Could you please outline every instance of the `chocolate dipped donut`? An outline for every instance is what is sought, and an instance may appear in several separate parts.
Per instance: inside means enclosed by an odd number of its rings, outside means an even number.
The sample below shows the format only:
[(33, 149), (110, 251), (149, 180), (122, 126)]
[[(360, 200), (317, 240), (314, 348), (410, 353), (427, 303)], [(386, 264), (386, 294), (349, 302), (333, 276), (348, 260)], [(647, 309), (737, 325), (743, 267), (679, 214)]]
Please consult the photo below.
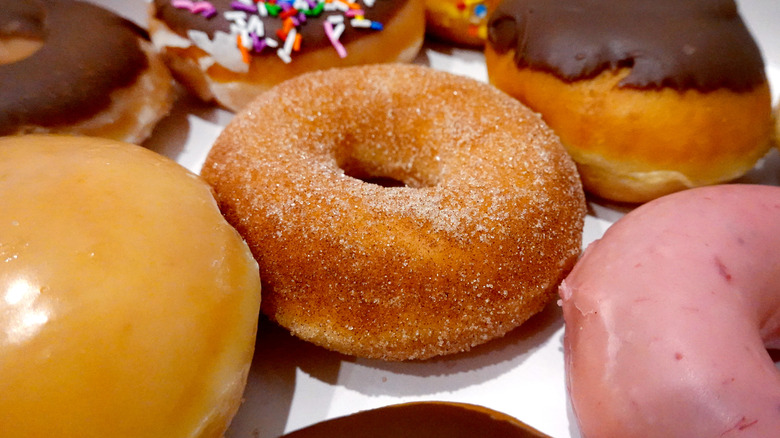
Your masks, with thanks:
[(619, 2), (600, 0), (576, 1), (506, 0), (497, 8), (489, 23), (489, 40), (486, 53), (490, 81), (539, 112), (559, 136), (578, 165), (586, 189), (599, 196), (618, 201), (641, 202), (685, 188), (732, 180), (748, 171), (768, 149), (771, 127), (771, 99), (762, 56), (732, 0), (665, 0), (650, 2), (631, 0)]
[(148, 137), (156, 123), (166, 115), (172, 106), (174, 95), (170, 73), (154, 52), (145, 31), (126, 19), (92, 4), (76, 1), (54, 0), (0, 0), (0, 85), (0, 135), (32, 133), (63, 133), (96, 136), (136, 143)]
[(312, 0), (242, 1), (222, 0), (192, 2), (188, 0), (154, 0), (150, 19), (150, 33), (153, 41), (178, 79), (191, 91), (205, 101), (214, 101), (233, 111), (239, 110), (260, 93), (281, 82), (305, 72), (329, 68), (364, 64), (412, 61), (417, 54), (424, 39), (425, 21), (423, 3), (416, 0)]

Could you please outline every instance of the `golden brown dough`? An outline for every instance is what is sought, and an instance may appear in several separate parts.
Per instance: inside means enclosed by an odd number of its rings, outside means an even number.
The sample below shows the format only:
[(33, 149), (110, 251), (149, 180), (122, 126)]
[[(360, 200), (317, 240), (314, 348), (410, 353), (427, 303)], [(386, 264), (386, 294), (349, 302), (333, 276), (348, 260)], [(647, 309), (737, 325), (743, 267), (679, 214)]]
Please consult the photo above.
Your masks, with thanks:
[(181, 437), (220, 438), (239, 406), (253, 353), (260, 294), (257, 265), (239, 235), (224, 221), (206, 183), (174, 162), (139, 146), (99, 139), (57, 136), (15, 136), (0, 139), (0, 391), (0, 431), (8, 438), (64, 436), (134, 438)]
[[(214, 186), (222, 211), (248, 242), (259, 263), (264, 284), (263, 312), (301, 338), (347, 354), (392, 360), (418, 359), (462, 351), (502, 335), (524, 322), (553, 299), (557, 285), (579, 255), (585, 206), (582, 189), (575, 167), (557, 139), (536, 114), (493, 87), (464, 77), (417, 66), (396, 64), (346, 68), (304, 75), (275, 87), (241, 112), (221, 134), (205, 162), (201, 175)], [(386, 187), (367, 181), (386, 177), (401, 183), (401, 187)]]

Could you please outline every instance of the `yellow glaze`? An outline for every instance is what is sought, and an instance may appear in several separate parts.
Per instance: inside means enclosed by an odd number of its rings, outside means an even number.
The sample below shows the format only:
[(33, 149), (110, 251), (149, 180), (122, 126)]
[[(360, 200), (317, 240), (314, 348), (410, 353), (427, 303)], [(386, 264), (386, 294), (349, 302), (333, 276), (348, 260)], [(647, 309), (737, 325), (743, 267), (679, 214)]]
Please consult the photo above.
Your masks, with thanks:
[(171, 160), (137, 146), (98, 139), (50, 136), (0, 138), (0, 368), (0, 434), (4, 437), (220, 437), (238, 407), (253, 351), (260, 297), (260, 285), (256, 263), (238, 234), (222, 219), (206, 183)]

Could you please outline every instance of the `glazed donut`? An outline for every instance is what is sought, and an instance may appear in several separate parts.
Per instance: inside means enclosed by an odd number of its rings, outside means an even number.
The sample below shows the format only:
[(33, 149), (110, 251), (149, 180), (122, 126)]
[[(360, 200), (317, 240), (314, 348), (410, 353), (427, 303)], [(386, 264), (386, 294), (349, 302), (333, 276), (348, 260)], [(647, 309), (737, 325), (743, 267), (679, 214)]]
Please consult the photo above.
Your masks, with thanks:
[(61, 436), (134, 438), (173, 437), (221, 438), (240, 403), (253, 353), (261, 288), (256, 262), (238, 234), (224, 221), (206, 183), (174, 162), (140, 146), (103, 139), (68, 136), (34, 135), (0, 138), (0, 338), (0, 429), (5, 438)]
[(483, 46), (487, 37), (487, 22), (490, 14), (498, 4), (500, 0), (425, 0), (426, 14), (426, 33), (447, 42), (470, 46)]
[(603, 198), (624, 202), (643, 202), (677, 190), (728, 181), (743, 175), (768, 151), (771, 128), (771, 98), (761, 53), (743, 22), (733, 0), (665, 0), (589, 1), (586, 8), (576, 1), (506, 0), (496, 10), (489, 23), (489, 40), (485, 53), (490, 81), (543, 115), (545, 120), (558, 135), (577, 165), (586, 190)]
[(205, 101), (214, 101), (233, 111), (239, 110), (259, 94), (285, 80), (305, 72), (333, 67), (388, 62), (409, 62), (416, 57), (424, 38), (424, 11), (421, 2), (414, 0), (313, 0), (242, 1), (224, 0), (203, 1), (176, 0), (154, 0), (150, 21), (151, 37), (177, 78), (191, 91)]
[(639, 207), (614, 224), (598, 242), (591, 244), (560, 288), (565, 322), (564, 350), (568, 388), (583, 437), (664, 437), (771, 437), (780, 432), (780, 375), (766, 348), (780, 348), (780, 295), (776, 279), (780, 277), (780, 187), (726, 185), (693, 189), (669, 195)]
[(0, 0), (0, 85), (0, 131), (0, 135), (35, 133), (55, 133), (96, 136), (139, 144), (150, 135), (155, 125), (169, 112), (174, 100), (173, 81), (166, 67), (156, 55), (145, 31), (129, 21), (95, 5), (78, 1), (56, 0)]
[(508, 332), (544, 308), (579, 254), (584, 214), (584, 197), (575, 168), (556, 138), (534, 113), (493, 87), (466, 78), (420, 66), (397, 64), (354, 67), (314, 73), (282, 83), (253, 102), (226, 127), (209, 153), (201, 175), (214, 187), (222, 212), (248, 242), (259, 263), (264, 286), (263, 313), (300, 338), (349, 355), (390, 360), (420, 359), (462, 351)]

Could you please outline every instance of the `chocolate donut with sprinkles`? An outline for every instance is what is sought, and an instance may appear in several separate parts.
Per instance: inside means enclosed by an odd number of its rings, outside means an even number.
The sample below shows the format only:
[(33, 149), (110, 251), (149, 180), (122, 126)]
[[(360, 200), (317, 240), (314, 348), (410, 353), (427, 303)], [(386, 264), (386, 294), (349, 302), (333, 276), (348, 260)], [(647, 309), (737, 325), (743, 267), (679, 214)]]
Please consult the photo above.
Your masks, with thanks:
[(182, 0), (154, 0), (150, 9), (149, 31), (153, 42), (178, 80), (189, 90), (204, 101), (213, 101), (230, 110), (237, 111), (261, 93), (283, 81), (306, 72), (330, 68), (366, 64), (413, 61), (422, 45), (425, 29), (424, 3), (416, 0), (223, 0), (202, 1)]

